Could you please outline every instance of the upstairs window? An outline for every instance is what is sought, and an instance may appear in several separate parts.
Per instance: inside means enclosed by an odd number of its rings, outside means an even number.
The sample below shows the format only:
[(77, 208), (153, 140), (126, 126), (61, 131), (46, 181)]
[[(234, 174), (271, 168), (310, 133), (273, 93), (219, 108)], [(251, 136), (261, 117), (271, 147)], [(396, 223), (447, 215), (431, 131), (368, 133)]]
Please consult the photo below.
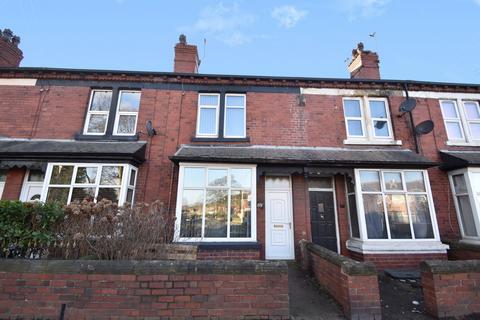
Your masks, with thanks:
[(479, 103), (476, 101), (448, 100), (440, 100), (440, 104), (449, 143), (454, 144), (461, 144), (480, 143), (480, 112)]
[(106, 133), (111, 104), (112, 96), (112, 91), (110, 90), (102, 91), (104, 90), (92, 90), (91, 96), (84, 130), (84, 134), (93, 135), (103, 135)]
[(198, 101), (197, 123), (196, 138), (203, 138), (232, 139), (246, 138), (246, 98), (245, 94), (224, 93), (200, 93)]
[(393, 134), (392, 127), (387, 100), (384, 98), (373, 98), (363, 97), (361, 98), (344, 98), (343, 101), (345, 121), (346, 125), (347, 137), (346, 143), (353, 142), (379, 143), (393, 141)]
[(140, 92), (136, 91), (120, 91), (116, 113), (116, 118), (114, 128), (114, 135), (134, 135), (136, 130), (138, 114), (140, 102)]

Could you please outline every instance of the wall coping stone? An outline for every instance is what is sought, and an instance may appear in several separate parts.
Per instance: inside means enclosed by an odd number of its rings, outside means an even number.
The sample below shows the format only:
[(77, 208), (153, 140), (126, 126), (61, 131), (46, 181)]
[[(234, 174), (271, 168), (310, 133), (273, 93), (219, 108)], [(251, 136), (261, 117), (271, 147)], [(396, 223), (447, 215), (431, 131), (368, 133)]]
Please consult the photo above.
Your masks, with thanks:
[(362, 276), (371, 275), (377, 275), (377, 271), (375, 265), (371, 262), (363, 262), (357, 261), (320, 246), (309, 242), (306, 246), (309, 251), (340, 267), (343, 272), (348, 275), (358, 275)]
[(480, 252), (480, 246), (479, 244), (465, 243), (466, 242), (452, 241), (451, 242), (443, 241), (445, 242), (450, 246), (450, 250), (468, 250), (473, 251)]
[(421, 262), (420, 267), (422, 272), (430, 272), (436, 274), (468, 273), (471, 272), (480, 273), (480, 260), (458, 260), (454, 261), (438, 260), (428, 260)]
[(176, 260), (172, 261), (164, 260), (145, 260), (141, 261), (135, 260), (38, 260), (16, 259), (0, 259), (0, 272), (25, 273), (35, 273), (80, 274), (134, 274), (139, 275), (162, 274), (272, 274), (287, 273), (287, 263), (284, 261), (271, 261), (249, 260), (238, 261), (200, 260)]

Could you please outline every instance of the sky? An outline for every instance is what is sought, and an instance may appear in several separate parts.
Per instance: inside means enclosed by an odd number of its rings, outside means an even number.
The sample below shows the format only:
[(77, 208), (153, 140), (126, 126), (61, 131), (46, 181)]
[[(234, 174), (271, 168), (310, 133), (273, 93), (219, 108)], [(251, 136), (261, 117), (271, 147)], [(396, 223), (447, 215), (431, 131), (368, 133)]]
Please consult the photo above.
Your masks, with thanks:
[(45, 67), (152, 71), (173, 71), (173, 48), (181, 33), (186, 34), (188, 43), (197, 45), (201, 60), (200, 73), (219, 74), (348, 78), (347, 64), (357, 43), (363, 41), (366, 49), (379, 52), (380, 70), (382, 79), (417, 80), (468, 83), (480, 83), (480, 0), (258, 0), (183, 0), (179, 1), (129, 0), (0, 0), (0, 29), (11, 28), (21, 39), (20, 47), (24, 53), (23, 67)]

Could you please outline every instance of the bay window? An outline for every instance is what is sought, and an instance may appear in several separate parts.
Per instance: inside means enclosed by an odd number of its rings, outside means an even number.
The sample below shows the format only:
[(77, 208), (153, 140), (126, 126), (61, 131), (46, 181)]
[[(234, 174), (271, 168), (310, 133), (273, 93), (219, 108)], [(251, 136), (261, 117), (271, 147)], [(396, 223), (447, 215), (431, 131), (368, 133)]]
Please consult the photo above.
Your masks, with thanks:
[(256, 241), (256, 219), (255, 196), (256, 170), (255, 166), (181, 164), (177, 203), (176, 239), (180, 241)]
[(97, 200), (106, 199), (110, 200), (121, 205), (125, 202), (133, 202), (137, 168), (127, 164), (104, 164), (86, 163), (82, 164), (68, 163), (50, 163), (47, 168), (46, 177), (44, 187), (42, 194), (42, 201), (57, 201), (64, 204), (77, 200), (81, 201), (85, 199)]

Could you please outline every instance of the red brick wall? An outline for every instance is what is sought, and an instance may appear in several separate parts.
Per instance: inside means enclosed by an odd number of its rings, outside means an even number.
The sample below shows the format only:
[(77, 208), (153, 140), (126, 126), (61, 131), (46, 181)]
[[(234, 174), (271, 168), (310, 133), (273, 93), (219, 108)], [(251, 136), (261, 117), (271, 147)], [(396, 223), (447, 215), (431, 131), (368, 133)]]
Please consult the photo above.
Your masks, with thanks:
[(13, 168), (8, 170), (4, 187), (3, 192), (1, 196), (1, 200), (15, 200), (19, 199), (22, 188), (25, 173), (25, 169), (19, 168)]
[[(252, 261), (248, 267), (244, 262), (243, 268), (263, 271), (250, 272), (225, 262), (182, 262), (162, 261), (144, 262), (144, 271), (139, 272), (137, 267), (143, 263), (115, 261), (39, 261), (29, 262), (17, 260), (8, 262), (0, 261), (0, 318), (58, 318), (62, 304), (66, 304), (65, 319), (106, 319), (119, 318), (174, 317), (180, 319), (203, 319), (208, 318), (233, 319), (288, 319), (289, 310), (288, 291), (288, 279), (285, 265), (256, 266)], [(27, 270), (22, 264), (37, 265)], [(109, 274), (108, 267), (118, 271)], [(43, 269), (50, 269), (50, 272), (38, 272)], [(61, 273), (62, 267), (69, 273)], [(98, 268), (104, 272), (92, 271)], [(226, 270), (218, 272), (222, 267)]]
[(438, 253), (410, 254), (364, 254), (356, 252), (349, 250), (349, 256), (354, 259), (358, 261), (363, 261), (370, 262), (374, 263), (378, 270), (382, 270), (390, 268), (397, 269), (406, 269), (411, 268), (415, 269), (418, 268), (421, 262), (427, 260), (447, 260), (447, 254)]
[(197, 253), (197, 259), (200, 260), (260, 260), (260, 250), (256, 249), (246, 249), (242, 250), (234, 249), (209, 250), (208, 250), (199, 249)]
[(304, 176), (300, 175), (292, 175), (292, 187), (293, 209), (293, 223), (294, 233), (295, 255), (298, 260), (299, 256), (299, 247), (298, 245), (301, 239), (311, 240), (311, 234), (310, 215), (309, 206), (308, 189), (307, 182)]
[[(479, 261), (468, 262), (464, 263), (460, 262), (449, 262), (442, 265), (435, 261), (422, 264), (421, 280), (426, 308), (427, 312), (436, 317), (442, 318), (445, 317), (462, 317), (468, 315), (477, 314), (472, 319), (480, 317), (480, 300), (479, 296), (480, 280), (480, 266)], [(435, 267), (440, 265), (441, 270)]]

